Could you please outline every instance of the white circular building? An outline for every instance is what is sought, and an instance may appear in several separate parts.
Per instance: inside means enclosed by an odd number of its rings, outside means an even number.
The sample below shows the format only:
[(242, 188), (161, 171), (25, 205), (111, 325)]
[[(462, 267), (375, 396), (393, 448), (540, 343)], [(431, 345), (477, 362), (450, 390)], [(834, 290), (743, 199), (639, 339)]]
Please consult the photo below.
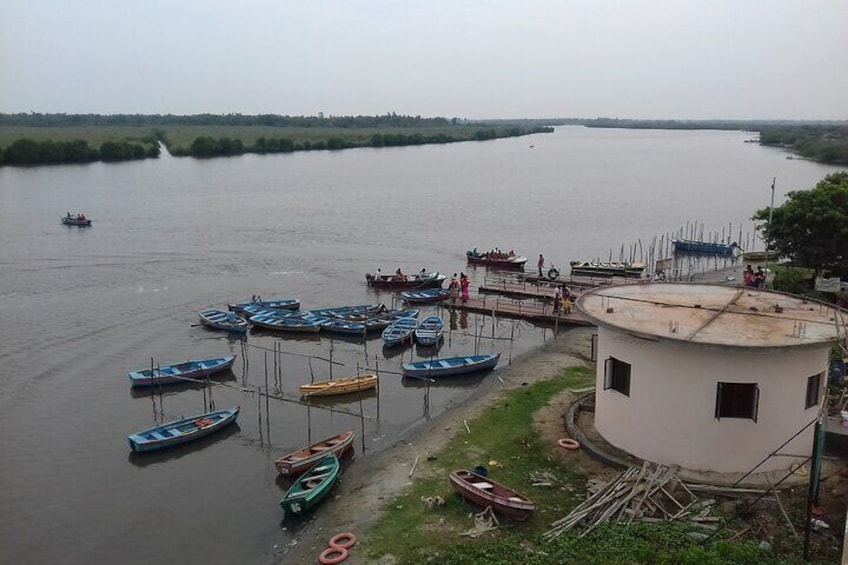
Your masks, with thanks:
[(797, 458), (770, 455), (798, 433), (779, 453), (806, 456), (812, 451), (813, 427), (826, 386), (830, 347), (845, 334), (841, 312), (829, 306), (780, 293), (718, 285), (655, 283), (598, 288), (583, 294), (575, 304), (598, 328), (595, 428), (607, 442), (639, 458), (686, 469), (727, 473), (747, 472), (768, 458), (757, 472), (789, 468)]

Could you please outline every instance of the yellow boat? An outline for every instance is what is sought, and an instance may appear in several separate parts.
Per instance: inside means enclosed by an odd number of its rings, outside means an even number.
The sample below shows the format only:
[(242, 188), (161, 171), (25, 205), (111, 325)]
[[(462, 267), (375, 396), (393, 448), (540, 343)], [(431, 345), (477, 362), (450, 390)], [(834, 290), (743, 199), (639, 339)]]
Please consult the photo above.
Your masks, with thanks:
[(300, 386), (300, 391), (302, 396), (326, 396), (340, 394), (353, 393), (371, 389), (376, 387), (378, 379), (377, 375), (372, 373), (365, 373), (358, 375), (336, 380), (322, 381)]

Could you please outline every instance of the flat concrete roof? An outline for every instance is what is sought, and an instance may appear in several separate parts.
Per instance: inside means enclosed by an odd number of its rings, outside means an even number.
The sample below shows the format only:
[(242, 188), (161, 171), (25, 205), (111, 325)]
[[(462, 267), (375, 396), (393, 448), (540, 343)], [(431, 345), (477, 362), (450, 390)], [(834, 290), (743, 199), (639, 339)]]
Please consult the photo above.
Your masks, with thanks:
[(844, 335), (848, 319), (843, 312), (829, 305), (777, 292), (721, 285), (681, 283), (642, 283), (597, 288), (586, 292), (576, 301), (576, 306), (596, 325), (618, 330), (646, 338), (693, 343), (703, 345), (749, 348), (767, 348), (808, 346), (835, 342)]

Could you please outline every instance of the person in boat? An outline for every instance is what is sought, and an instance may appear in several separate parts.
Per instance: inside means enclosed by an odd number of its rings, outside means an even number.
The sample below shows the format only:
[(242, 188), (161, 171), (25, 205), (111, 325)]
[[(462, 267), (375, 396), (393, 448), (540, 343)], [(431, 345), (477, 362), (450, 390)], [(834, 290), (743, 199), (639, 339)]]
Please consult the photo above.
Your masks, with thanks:
[(229, 311), (227, 315), (227, 321), (232, 324), (236, 324), (237, 320), (235, 311)]
[(398, 281), (405, 281), (406, 279), (406, 275), (402, 272), (401, 268), (396, 269), (395, 278)]
[(70, 212), (68, 211), (66, 215), (67, 220), (68, 219), (72, 219), (70, 218), (72, 217)]
[(422, 268), (418, 275), (419, 279), (426, 279), (428, 276), (428, 272), (427, 272), (426, 268)]

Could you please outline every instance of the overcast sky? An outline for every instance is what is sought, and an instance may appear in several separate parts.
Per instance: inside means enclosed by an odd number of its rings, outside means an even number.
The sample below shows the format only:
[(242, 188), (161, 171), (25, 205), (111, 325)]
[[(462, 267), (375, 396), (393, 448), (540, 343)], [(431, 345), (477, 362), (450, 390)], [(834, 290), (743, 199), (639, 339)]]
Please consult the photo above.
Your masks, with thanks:
[(6, 0), (0, 2), (0, 112), (135, 113), (222, 113), (312, 115), (400, 114), (476, 118), (556, 117), (848, 119), (848, 0), (536, 0), (508, 1), (454, 0), (441, 1), (327, 0)]

